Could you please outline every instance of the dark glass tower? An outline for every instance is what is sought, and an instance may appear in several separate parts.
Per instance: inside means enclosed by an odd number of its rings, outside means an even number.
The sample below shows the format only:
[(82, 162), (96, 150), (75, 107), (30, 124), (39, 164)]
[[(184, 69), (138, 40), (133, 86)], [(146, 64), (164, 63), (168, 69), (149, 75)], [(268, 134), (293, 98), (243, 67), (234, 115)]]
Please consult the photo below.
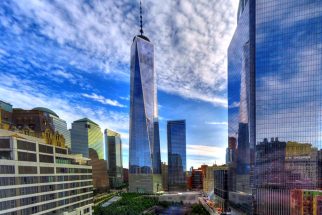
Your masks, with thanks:
[(168, 151), (168, 187), (169, 191), (186, 191), (187, 187), (185, 172), (186, 170), (186, 125), (185, 120), (178, 120), (174, 121), (168, 121), (167, 126)]
[(161, 177), (161, 165), (160, 152), (159, 129), (158, 122), (157, 99), (156, 76), (154, 69), (154, 46), (147, 37), (143, 35), (142, 25), (141, 28), (141, 35), (136, 36), (134, 37), (131, 49), (131, 61), (130, 102), (130, 124), (129, 155), (129, 186), (130, 192), (156, 192), (162, 190)]
[(123, 183), (123, 172), (122, 151), (122, 144), (121, 135), (118, 133), (108, 129), (105, 129), (104, 133), (105, 139), (105, 152), (106, 156), (109, 179), (111, 187), (114, 188), (120, 187)]
[[(318, 214), (318, 207), (312, 206), (321, 204), (321, 163), (322, 93), (321, 83), (322, 79), (322, 1), (307, 1), (289, 0), (285, 1), (265, 0), (241, 0), (238, 11), (238, 25), (230, 45), (228, 54), (229, 136), (237, 138), (236, 189), (228, 195), (232, 206), (238, 208), (246, 212), (264, 215), (297, 214), (298, 208), (310, 214)], [(241, 191), (252, 196), (244, 204), (239, 204), (234, 201), (236, 196)], [(302, 195), (302, 200), (297, 199)]]

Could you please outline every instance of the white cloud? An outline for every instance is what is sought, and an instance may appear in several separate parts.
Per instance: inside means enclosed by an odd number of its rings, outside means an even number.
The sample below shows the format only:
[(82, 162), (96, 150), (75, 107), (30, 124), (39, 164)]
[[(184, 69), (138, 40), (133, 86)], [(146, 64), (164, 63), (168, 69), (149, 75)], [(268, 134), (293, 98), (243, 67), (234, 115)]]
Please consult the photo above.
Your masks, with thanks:
[(199, 156), (203, 156), (214, 157), (219, 156), (223, 154), (225, 155), (225, 150), (227, 150), (223, 147), (212, 146), (204, 145), (193, 145), (189, 144), (188, 146), (187, 144), (187, 155), (191, 156), (195, 155)]
[[(169, 0), (159, 1), (146, 0), (143, 5), (144, 13), (144, 30), (155, 46), (155, 63), (158, 76), (158, 87), (163, 91), (191, 99), (201, 100), (219, 106), (227, 107), (226, 95), (227, 69), (227, 48), (236, 24), (236, 18), (237, 0), (220, 0), (214, 1), (200, 0), (197, 4), (194, 0), (178, 1)], [(138, 3), (127, 0), (113, 1), (93, 1), (88, 5), (81, 1), (60, 1), (56, 2), (33, 0), (35, 1), (17, 0), (12, 7), (16, 17), (28, 18), (39, 25), (40, 32), (63, 46), (73, 47), (89, 58), (100, 70), (107, 78), (123, 79), (129, 81), (129, 67), (119, 67), (120, 64), (129, 65), (130, 47), (133, 36), (138, 33)], [(70, 56), (70, 61), (74, 64), (83, 64), (76, 61)]]
[(87, 97), (85, 98), (89, 98), (95, 101), (99, 102), (103, 104), (109, 105), (117, 107), (126, 107), (126, 106), (119, 103), (118, 101), (109, 99), (104, 97), (105, 96), (98, 95), (94, 93), (90, 94), (83, 93), (82, 96)]
[(206, 124), (211, 125), (223, 125), (227, 126), (228, 124), (228, 122), (224, 121), (220, 122), (212, 121), (210, 122), (206, 122)]

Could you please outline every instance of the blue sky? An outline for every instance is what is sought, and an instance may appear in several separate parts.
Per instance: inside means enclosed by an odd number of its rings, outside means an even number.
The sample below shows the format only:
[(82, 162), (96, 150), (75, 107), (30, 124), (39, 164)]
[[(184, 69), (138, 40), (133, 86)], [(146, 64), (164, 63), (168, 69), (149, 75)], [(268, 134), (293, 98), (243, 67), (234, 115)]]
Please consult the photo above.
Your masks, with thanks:
[[(73, 1), (1, 0), (0, 5), (0, 99), (11, 103), (15, 107), (30, 109), (37, 106), (43, 106), (53, 110), (70, 124), (73, 121), (86, 116), (97, 122), (103, 129), (108, 128), (122, 133), (123, 144), (124, 166), (128, 166), (129, 72), (130, 48), (133, 38), (138, 32), (138, 1), (122, 0)], [(155, 62), (157, 75), (161, 140), (162, 161), (167, 161), (166, 132), (166, 120), (187, 119), (187, 167), (203, 164), (223, 163), (227, 141), (227, 49), (236, 25), (237, 0), (195, 1), (191, 0), (179, 1), (168, 0), (160, 1), (145, 0), (143, 4), (145, 33), (155, 45)]]

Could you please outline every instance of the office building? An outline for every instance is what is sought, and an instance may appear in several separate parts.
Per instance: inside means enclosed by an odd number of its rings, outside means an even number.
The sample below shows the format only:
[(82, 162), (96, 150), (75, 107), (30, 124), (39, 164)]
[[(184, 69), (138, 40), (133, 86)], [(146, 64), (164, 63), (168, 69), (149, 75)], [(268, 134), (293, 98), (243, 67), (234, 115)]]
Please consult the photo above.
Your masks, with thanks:
[(68, 148), (47, 144), (45, 140), (6, 130), (0, 130), (0, 214), (53, 214), (76, 215), (88, 215), (92, 214), (93, 199), (92, 168), (88, 163), (88, 159), (81, 156), (68, 154)]
[[(278, 215), (283, 214), (290, 214), (290, 204), (283, 205), (280, 199), (289, 199), (290, 190), (301, 188), (305, 184), (309, 185), (311, 190), (321, 190), (321, 175), (312, 172), (318, 172), (319, 167), (311, 156), (305, 162), (308, 166), (302, 171), (313, 173), (305, 178), (300, 172), (301, 164), (294, 162), (297, 158), (293, 156), (290, 161), (285, 162), (283, 168), (277, 166), (273, 167), (274, 171), (265, 173), (267, 178), (259, 181), (254, 171), (267, 164), (262, 163), (256, 167), (255, 160), (263, 161), (272, 160), (280, 164), (282, 159), (279, 150), (285, 150), (274, 143), (270, 145), (278, 151), (271, 153), (257, 152), (256, 144), (262, 145), (263, 140), (277, 137), (280, 144), (296, 143), (298, 148), (300, 143), (307, 147), (319, 151), (322, 145), (320, 139), (321, 103), (322, 93), (320, 81), (322, 77), (321, 69), (322, 65), (321, 57), (322, 52), (319, 48), (322, 43), (320, 30), (321, 16), (322, 1), (314, 1), (306, 2), (294, 0), (283, 1), (263, 0), (258, 1), (250, 0), (240, 0), (238, 14), (237, 27), (228, 50), (228, 95), (229, 117), (229, 136), (237, 139), (237, 153), (235, 175), (235, 185), (234, 196), (248, 194), (249, 203), (241, 205), (241, 210), (247, 213), (255, 213), (263, 215), (270, 214)], [(277, 187), (270, 182), (278, 181)], [(291, 177), (287, 180), (281, 181), (285, 177)], [(272, 156), (267, 158), (260, 156)]]
[(109, 177), (107, 170), (107, 161), (103, 159), (99, 159), (97, 152), (94, 149), (90, 148), (89, 151), (89, 159), (90, 157), (89, 165), (93, 166), (92, 167), (93, 186), (95, 194), (96, 193), (103, 193), (108, 192), (110, 188), (110, 184)]
[(77, 154), (81, 154), (85, 157), (89, 157), (89, 148), (93, 149), (97, 152), (99, 159), (104, 159), (103, 138), (103, 134), (102, 134), (100, 126), (91, 120), (87, 118), (82, 118), (84, 119), (77, 120), (72, 123), (71, 134), (71, 149), (72, 153)]
[(67, 128), (67, 124), (65, 120), (61, 119), (56, 113), (46, 108), (40, 107), (38, 107), (31, 110), (36, 110), (41, 111), (47, 114), (48, 114), (52, 121), (54, 131), (64, 136), (65, 141), (65, 145), (66, 147), (71, 148), (71, 139), (70, 132)]
[(164, 162), (162, 162), (161, 165), (162, 181), (163, 189), (164, 191), (168, 191), (168, 165)]
[(215, 203), (218, 207), (222, 209), (222, 211), (227, 211), (228, 207), (228, 170), (227, 166), (224, 166), (220, 169), (218, 169), (214, 170), (214, 187)]
[(202, 170), (198, 169), (193, 169), (191, 173), (191, 186), (192, 190), (199, 191), (203, 190), (203, 174)]
[(158, 143), (156, 122), (158, 121), (156, 75), (154, 68), (154, 46), (147, 37), (143, 35), (142, 25), (141, 28), (141, 34), (134, 37), (131, 49), (130, 82), (130, 102), (129, 155), (129, 192), (138, 192), (151, 193), (159, 191), (162, 189), (161, 169), (160, 150), (160, 143)]
[[(206, 168), (203, 174), (203, 190), (204, 192), (209, 194), (214, 191), (215, 180), (216, 180), (214, 172), (218, 170), (228, 170), (228, 166), (227, 165), (223, 165), (219, 166), (214, 164), (215, 165), (210, 166), (206, 166)], [(202, 168), (201, 169), (202, 171)]]
[(168, 151), (168, 187), (169, 191), (184, 191), (187, 189), (186, 184), (186, 178), (185, 174), (186, 168), (186, 125), (185, 120), (177, 120), (173, 121), (167, 121), (167, 129)]
[(5, 102), (0, 100), (0, 129), (5, 129), (7, 130), (11, 128), (12, 126), (12, 115), (13, 109), (11, 104)]
[(123, 168), (123, 181), (126, 185), (127, 184), (129, 183), (129, 179), (128, 174), (129, 176), (129, 170), (127, 168)]
[(107, 168), (111, 187), (115, 188), (119, 187), (123, 185), (123, 171), (122, 150), (122, 143), (120, 134), (116, 132), (112, 131), (108, 129), (105, 129), (104, 133), (105, 137), (105, 151), (107, 163), (108, 164)]

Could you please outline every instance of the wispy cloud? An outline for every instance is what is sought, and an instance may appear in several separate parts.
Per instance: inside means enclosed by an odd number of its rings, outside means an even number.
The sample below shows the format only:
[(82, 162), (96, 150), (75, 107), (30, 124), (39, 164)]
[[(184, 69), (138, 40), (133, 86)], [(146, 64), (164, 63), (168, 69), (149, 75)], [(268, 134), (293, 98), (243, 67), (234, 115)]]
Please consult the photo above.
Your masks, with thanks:
[(221, 122), (212, 121), (210, 122), (206, 122), (206, 124), (211, 125), (222, 125), (227, 126), (228, 124), (229, 123), (225, 121)]
[[(144, 30), (155, 46), (155, 58), (158, 77), (158, 87), (163, 91), (191, 99), (204, 101), (219, 106), (227, 107), (226, 92), (227, 73), (226, 68), (227, 47), (236, 24), (236, 18), (237, 0), (221, 0), (213, 1), (201, 0), (196, 3), (192, 0), (180, 1), (167, 0), (163, 1), (145, 0), (144, 5)], [(81, 68), (92, 66), (96, 67), (95, 71), (102, 73), (102, 77), (129, 81), (129, 61), (131, 40), (138, 31), (138, 2), (126, 0), (114, 1), (94, 1), (89, 4), (82, 1), (38, 1), (16, 0), (16, 1), (2, 3), (13, 11), (13, 18), (5, 17), (3, 26), (7, 28), (17, 26), (17, 34), (30, 30), (31, 26), (38, 26), (31, 31), (48, 38), (65, 49), (74, 50), (74, 55), (64, 55), (69, 62), (69, 66)]]
[(113, 100), (103, 97), (105, 96), (98, 95), (94, 93), (90, 94), (83, 93), (82, 96), (87, 97), (85, 98), (89, 98), (102, 104), (111, 105), (111, 106), (120, 107), (125, 107), (127, 106), (120, 104), (117, 100)]
[(187, 155), (194, 155), (203, 156), (214, 157), (219, 156), (223, 154), (225, 154), (225, 149), (224, 147), (220, 147), (204, 145), (187, 145)]

